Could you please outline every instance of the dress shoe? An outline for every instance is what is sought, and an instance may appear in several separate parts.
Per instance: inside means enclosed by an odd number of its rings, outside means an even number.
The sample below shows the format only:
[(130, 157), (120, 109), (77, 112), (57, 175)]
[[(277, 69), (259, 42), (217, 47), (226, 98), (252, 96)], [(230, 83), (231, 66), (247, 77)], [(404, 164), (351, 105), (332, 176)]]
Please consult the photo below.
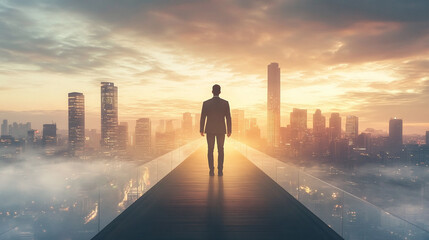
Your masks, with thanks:
[(223, 171), (221, 170), (222, 171), (218, 171), (218, 176), (223, 176)]
[(209, 174), (210, 176), (214, 176), (214, 171), (212, 170), (210, 170)]

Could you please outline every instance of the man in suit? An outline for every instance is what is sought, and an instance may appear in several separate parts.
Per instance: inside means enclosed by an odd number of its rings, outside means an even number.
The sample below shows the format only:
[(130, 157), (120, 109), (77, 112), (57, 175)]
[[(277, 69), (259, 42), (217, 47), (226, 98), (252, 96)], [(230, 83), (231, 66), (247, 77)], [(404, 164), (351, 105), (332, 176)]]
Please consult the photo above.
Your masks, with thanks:
[[(221, 87), (215, 83), (212, 88), (213, 98), (206, 101), (204, 101), (201, 114), (200, 125), (200, 133), (202, 137), (206, 133), (208, 147), (208, 162), (210, 171), (209, 174), (210, 176), (214, 176), (214, 159), (213, 155), (215, 138), (217, 142), (218, 156), (218, 175), (223, 176), (224, 147), (225, 133), (229, 138), (231, 135), (231, 118), (230, 109), (228, 101), (220, 98), (219, 95), (221, 92)], [(207, 122), (205, 125), (206, 119), (207, 117)], [(226, 120), (226, 127), (225, 124), (225, 118)]]

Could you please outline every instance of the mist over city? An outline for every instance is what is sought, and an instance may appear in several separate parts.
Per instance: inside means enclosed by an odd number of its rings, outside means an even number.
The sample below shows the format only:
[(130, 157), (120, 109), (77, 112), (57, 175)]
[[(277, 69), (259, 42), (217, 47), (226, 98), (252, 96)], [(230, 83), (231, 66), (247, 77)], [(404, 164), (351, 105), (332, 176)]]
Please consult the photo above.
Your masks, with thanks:
[[(231, 196), (250, 197), (249, 206), (257, 202), (250, 193), (260, 194), (265, 177), (296, 201), (299, 210), (311, 212), (319, 222), (312, 227), (333, 232), (326, 239), (425, 239), (429, 234), (429, 61), (429, 3), (425, 1), (296, 1), (292, 0), (158, 1), (68, 1), (58, 0), (24, 1), (0, 0), (0, 239), (100, 239), (118, 226), (124, 226), (138, 209), (145, 219), (141, 229), (163, 232), (187, 223), (185, 205), (227, 207)], [(226, 220), (229, 215), (218, 209), (217, 213), (207, 210), (207, 226), (217, 233), (182, 227), (190, 232), (208, 232), (206, 237), (228, 238), (219, 226), (241, 225), (249, 222), (233, 222), (241, 217)], [(209, 120), (214, 111), (205, 109), (211, 100), (226, 102), (221, 134), (216, 136), (216, 148), (210, 137)], [(149, 215), (156, 202), (177, 213), (185, 214), (184, 223), (153, 227), (147, 219), (162, 220), (161, 216)], [(262, 185), (247, 189), (245, 184), (254, 166)], [(251, 164), (240, 172), (232, 172), (240, 158)], [(202, 186), (189, 191), (183, 186), (196, 183)], [(158, 197), (176, 193), (179, 200)], [(189, 167), (192, 161), (204, 164), (204, 172), (195, 164)], [(206, 175), (222, 178), (206, 179)]]

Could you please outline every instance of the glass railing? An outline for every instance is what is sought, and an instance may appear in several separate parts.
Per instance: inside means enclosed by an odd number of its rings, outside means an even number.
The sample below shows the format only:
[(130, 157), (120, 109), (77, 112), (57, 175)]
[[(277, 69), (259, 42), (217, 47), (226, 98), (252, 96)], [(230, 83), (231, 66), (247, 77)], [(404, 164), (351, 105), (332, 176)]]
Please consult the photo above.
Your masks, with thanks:
[(8, 165), (5, 176), (0, 176), (0, 191), (1, 195), (0, 208), (0, 239), (90, 239), (94, 236), (129, 206), (156, 184), (199, 148), (204, 141), (200, 139), (189, 143), (148, 162), (141, 165), (124, 161), (112, 160), (104, 160), (81, 163), (83, 162), (47, 163), (46, 161), (34, 166), (29, 163), (31, 167)]
[(236, 149), (299, 201), (341, 236), (345, 239), (356, 239), (363, 240), (365, 239), (378, 240), (392, 239), (425, 240), (429, 239), (429, 231), (428, 231), (397, 216), (395, 216), (368, 202), (340, 189), (304, 172), (299, 168), (281, 161), (235, 140), (233, 144)]

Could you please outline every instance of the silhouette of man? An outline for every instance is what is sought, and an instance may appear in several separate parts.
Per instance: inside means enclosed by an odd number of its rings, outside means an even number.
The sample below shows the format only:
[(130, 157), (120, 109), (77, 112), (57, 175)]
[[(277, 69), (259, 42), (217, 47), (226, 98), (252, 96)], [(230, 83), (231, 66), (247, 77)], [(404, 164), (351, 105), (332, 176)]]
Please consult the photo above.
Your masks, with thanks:
[[(231, 118), (230, 109), (228, 101), (220, 98), (219, 95), (221, 92), (221, 87), (215, 83), (212, 88), (213, 98), (210, 99), (203, 102), (200, 123), (200, 133), (202, 137), (206, 133), (208, 147), (208, 162), (210, 171), (209, 174), (210, 176), (214, 176), (214, 159), (213, 155), (215, 139), (215, 137), (217, 142), (218, 156), (218, 175), (223, 177), (224, 149), (225, 133), (229, 138), (231, 135)], [(207, 122), (205, 125), (206, 119), (207, 117)], [(226, 127), (225, 124), (225, 118), (226, 120)]]

